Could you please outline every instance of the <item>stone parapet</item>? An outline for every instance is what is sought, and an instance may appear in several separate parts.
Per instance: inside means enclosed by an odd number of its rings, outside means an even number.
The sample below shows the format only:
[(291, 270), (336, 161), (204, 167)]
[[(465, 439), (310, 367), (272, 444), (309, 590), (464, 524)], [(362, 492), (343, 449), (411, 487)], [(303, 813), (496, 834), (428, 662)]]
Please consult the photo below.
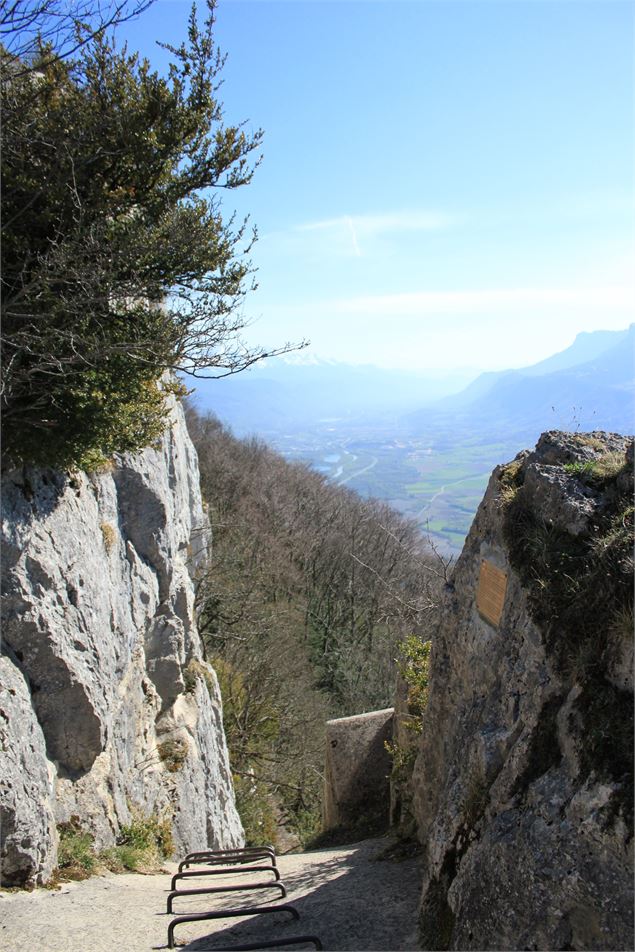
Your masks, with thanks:
[(334, 720), (327, 722), (325, 788), (323, 807), (323, 824), (326, 831), (338, 828), (375, 830), (388, 827), (390, 799), (389, 777), (391, 769), (391, 760), (385, 745), (392, 741), (394, 709), (390, 708)]

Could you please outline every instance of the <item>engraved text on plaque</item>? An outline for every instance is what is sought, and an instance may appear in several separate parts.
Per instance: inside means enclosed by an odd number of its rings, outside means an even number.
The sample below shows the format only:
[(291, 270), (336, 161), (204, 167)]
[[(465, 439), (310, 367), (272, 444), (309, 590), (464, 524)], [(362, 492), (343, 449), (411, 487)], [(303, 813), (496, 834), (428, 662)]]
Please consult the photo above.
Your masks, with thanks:
[(499, 569), (490, 562), (484, 559), (481, 562), (477, 595), (477, 608), (481, 616), (488, 622), (496, 628), (499, 624), (503, 609), (507, 584), (507, 573)]

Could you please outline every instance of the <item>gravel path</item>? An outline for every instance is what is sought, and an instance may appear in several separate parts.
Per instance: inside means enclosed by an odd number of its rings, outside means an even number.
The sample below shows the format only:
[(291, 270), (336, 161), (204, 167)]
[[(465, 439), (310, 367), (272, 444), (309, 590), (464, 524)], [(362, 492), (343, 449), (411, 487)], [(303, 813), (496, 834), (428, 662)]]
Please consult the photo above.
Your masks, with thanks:
[[(175, 915), (267, 902), (292, 902), (301, 916), (297, 923), (286, 913), (182, 925), (176, 929), (176, 941), (192, 952), (218, 949), (262, 939), (304, 934), (319, 935), (325, 950), (418, 950), (416, 938), (417, 905), (420, 891), (420, 858), (374, 861), (391, 841), (381, 838), (343, 847), (278, 857), (278, 867), (289, 896), (278, 900), (276, 891), (222, 896), (184, 897), (175, 902)], [(0, 949), (4, 952), (143, 952), (166, 948), (167, 926), (172, 917), (165, 915), (166, 894), (170, 885), (168, 875), (121, 874), (96, 877), (83, 882), (64, 884), (60, 891), (0, 892)], [(200, 880), (187, 886), (203, 885)], [(175, 863), (166, 867), (175, 872)]]

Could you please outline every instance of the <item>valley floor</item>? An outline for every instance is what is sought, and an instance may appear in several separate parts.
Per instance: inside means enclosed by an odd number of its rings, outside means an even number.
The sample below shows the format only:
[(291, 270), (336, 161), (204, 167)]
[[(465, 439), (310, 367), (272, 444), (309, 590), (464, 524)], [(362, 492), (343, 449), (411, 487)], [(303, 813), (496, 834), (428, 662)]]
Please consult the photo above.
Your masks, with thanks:
[[(277, 863), (288, 893), (287, 900), (277, 900), (277, 892), (261, 891), (267, 896), (259, 902), (291, 902), (301, 915), (298, 923), (285, 913), (180, 926), (176, 931), (176, 941), (192, 951), (211, 950), (269, 938), (306, 934), (319, 935), (325, 950), (417, 950), (417, 910), (421, 883), (419, 858), (375, 860), (392, 841), (382, 837), (343, 847), (281, 856)], [(0, 948), (20, 952), (140, 952), (166, 948), (167, 927), (172, 917), (165, 914), (165, 898), (170, 885), (168, 875), (123, 874), (92, 878), (84, 882), (64, 884), (59, 891), (0, 892)], [(226, 897), (188, 897), (175, 902), (176, 915), (253, 903), (255, 893), (243, 894), (243, 903)], [(176, 864), (169, 864), (170, 872), (176, 872)]]

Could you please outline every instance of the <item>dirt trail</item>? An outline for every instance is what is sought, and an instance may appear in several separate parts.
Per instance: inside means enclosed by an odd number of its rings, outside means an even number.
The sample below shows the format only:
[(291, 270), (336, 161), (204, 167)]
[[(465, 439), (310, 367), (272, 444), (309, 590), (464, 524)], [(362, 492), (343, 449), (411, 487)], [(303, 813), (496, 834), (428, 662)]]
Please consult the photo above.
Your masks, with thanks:
[[(234, 907), (259, 902), (291, 902), (301, 915), (297, 923), (286, 913), (184, 925), (176, 929), (176, 942), (195, 952), (290, 935), (315, 934), (321, 938), (325, 950), (417, 950), (416, 935), (417, 905), (420, 892), (420, 863), (418, 859), (374, 861), (390, 842), (386, 839), (373, 839), (349, 846), (278, 857), (278, 865), (288, 893), (287, 900), (278, 900), (276, 891), (208, 897), (186, 897), (175, 903), (175, 914)], [(168, 875), (148, 876), (126, 874), (92, 878), (84, 882), (65, 884), (58, 892), (39, 889), (31, 893), (0, 892), (0, 949), (4, 952), (143, 952), (166, 948), (167, 926), (172, 917), (165, 914), (166, 895), (170, 884)], [(176, 864), (170, 864), (168, 868), (176, 872)]]

